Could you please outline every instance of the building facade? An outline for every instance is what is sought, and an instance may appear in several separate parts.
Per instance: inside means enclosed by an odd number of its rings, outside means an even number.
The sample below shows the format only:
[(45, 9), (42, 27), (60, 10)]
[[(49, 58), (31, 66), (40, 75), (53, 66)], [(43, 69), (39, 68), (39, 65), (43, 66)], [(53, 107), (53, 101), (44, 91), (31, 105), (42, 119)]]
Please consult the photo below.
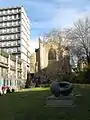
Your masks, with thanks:
[[(39, 41), (39, 47), (40, 48), (36, 49), (35, 53), (36, 51), (36, 58), (35, 62), (36, 62), (35, 66), (35, 70), (37, 71), (34, 71), (38, 74), (39, 73), (45, 73), (47, 77), (48, 76), (49, 78), (49, 75), (51, 79), (51, 76), (53, 80), (55, 75), (56, 76), (58, 75), (56, 74), (70, 73), (71, 71), (70, 64), (70, 60), (69, 51), (67, 47), (63, 46), (59, 46), (59, 44), (52, 41), (43, 42), (40, 38)], [(56, 79), (56, 77), (54, 78)]]
[[(16, 7), (0, 8), (0, 48), (4, 51), (15, 56), (18, 56), (22, 61), (23, 59), (24, 69), (28, 69), (29, 72), (30, 68), (30, 22), (25, 11), (23, 6), (17, 7), (16, 5)], [(26, 72), (26, 76), (22, 75), (23, 79), (27, 78), (27, 74)], [(23, 73), (21, 74), (24, 74), (24, 70)]]
[(14, 56), (7, 53), (0, 49), (0, 86), (4, 86), (2, 85), (7, 86), (11, 86), (15, 88), (20, 87), (20, 85), (23, 83), (22, 78), (25, 76), (21, 76), (24, 74), (22, 74), (23, 70), (25, 73), (26, 71), (23, 66), (23, 61), (19, 58), (17, 57), (19, 56)]

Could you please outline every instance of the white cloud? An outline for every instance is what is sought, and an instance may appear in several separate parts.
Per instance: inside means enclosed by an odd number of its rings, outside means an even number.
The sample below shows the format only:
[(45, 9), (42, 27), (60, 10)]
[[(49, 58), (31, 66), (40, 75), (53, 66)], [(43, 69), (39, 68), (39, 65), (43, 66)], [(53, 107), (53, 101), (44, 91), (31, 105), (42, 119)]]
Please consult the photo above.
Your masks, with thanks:
[(75, 22), (80, 18), (84, 18), (88, 16), (89, 18), (90, 16), (90, 7), (85, 8), (85, 11), (83, 11), (79, 12), (78, 10), (74, 8), (75, 9), (70, 8), (66, 8), (65, 10), (65, 8), (61, 9), (58, 9), (56, 12), (56, 13), (53, 18), (50, 22), (52, 27), (55, 28), (63, 28), (67, 27), (72, 26), (74, 22)]

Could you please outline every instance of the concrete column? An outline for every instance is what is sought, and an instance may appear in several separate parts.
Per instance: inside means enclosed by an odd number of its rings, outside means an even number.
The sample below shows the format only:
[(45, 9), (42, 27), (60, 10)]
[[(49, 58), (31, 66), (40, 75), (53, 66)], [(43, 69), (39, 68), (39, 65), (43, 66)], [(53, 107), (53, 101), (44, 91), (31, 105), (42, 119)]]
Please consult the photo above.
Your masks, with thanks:
[(23, 61), (21, 64), (22, 71), (21, 75), (21, 79), (23, 79)]
[(25, 74), (26, 72), (25, 79), (27, 79), (27, 72), (28, 74), (27, 70), (28, 72), (27, 63), (25, 63), (25, 67), (26, 69)]
[(16, 81), (18, 78), (17, 73), (18, 73), (17, 69), (18, 71), (18, 56), (16, 56)]
[(10, 56), (9, 54), (8, 61), (8, 78), (10, 78)]

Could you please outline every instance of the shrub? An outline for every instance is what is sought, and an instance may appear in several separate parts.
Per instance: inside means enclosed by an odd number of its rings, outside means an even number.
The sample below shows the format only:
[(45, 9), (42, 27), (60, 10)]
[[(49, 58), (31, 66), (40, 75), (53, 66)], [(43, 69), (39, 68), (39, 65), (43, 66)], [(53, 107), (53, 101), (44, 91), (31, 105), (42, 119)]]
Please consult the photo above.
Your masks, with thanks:
[(75, 78), (75, 83), (86, 84), (90, 84), (90, 69), (85, 69), (84, 71), (80, 71)]

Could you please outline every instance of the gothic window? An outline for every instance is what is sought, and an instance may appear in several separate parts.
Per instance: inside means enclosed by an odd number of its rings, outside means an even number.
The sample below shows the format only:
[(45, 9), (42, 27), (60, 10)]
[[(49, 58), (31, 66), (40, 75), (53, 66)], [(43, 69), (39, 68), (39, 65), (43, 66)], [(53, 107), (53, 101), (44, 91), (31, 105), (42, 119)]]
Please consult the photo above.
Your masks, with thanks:
[(55, 49), (51, 48), (50, 49), (48, 55), (48, 60), (52, 60), (56, 59), (56, 53)]

